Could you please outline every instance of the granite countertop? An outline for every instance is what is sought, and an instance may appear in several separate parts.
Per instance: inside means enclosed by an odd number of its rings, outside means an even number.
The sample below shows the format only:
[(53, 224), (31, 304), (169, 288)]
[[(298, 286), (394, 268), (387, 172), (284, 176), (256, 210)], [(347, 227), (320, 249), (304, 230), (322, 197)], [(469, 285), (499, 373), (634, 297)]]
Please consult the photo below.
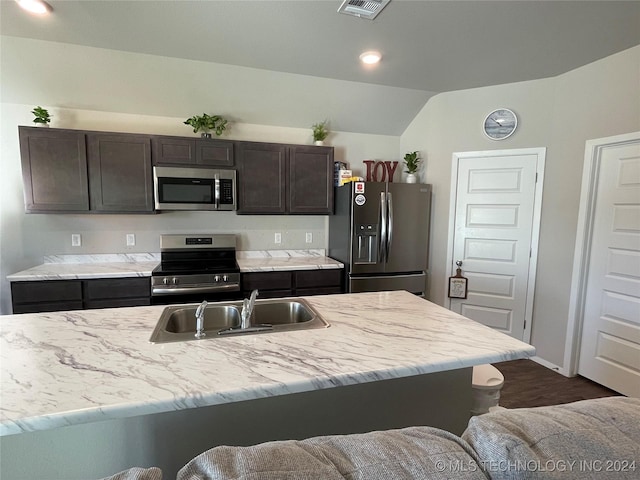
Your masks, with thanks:
[[(150, 277), (152, 270), (160, 263), (160, 254), (148, 253), (150, 254), (112, 254), (90, 255), (62, 255), (45, 257), (43, 264), (10, 275), (6, 277), (10, 282), (26, 281), (59, 280), (135, 277)], [(343, 268), (344, 264), (325, 256), (324, 250), (313, 250), (244, 251), (237, 252), (237, 260), (241, 272), (279, 271), (286, 270), (306, 270), (335, 268)]]
[(536, 353), (533, 347), (404, 291), (304, 297), (332, 326), (326, 329), (260, 334), (166, 344), (150, 344), (149, 337), (164, 307), (158, 306), (3, 316), (0, 325), (0, 375), (2, 398), (0, 409), (0, 436), (117, 418), (123, 418), (240, 401), (442, 371), (527, 357)]

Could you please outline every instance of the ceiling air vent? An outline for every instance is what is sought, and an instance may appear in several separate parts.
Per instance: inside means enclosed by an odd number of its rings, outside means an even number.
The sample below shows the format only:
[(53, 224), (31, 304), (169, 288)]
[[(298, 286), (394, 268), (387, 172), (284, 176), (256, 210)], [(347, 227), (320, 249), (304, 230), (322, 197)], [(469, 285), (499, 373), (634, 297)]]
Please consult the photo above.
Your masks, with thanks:
[(337, 12), (363, 18), (373, 20), (384, 8), (391, 0), (344, 0)]

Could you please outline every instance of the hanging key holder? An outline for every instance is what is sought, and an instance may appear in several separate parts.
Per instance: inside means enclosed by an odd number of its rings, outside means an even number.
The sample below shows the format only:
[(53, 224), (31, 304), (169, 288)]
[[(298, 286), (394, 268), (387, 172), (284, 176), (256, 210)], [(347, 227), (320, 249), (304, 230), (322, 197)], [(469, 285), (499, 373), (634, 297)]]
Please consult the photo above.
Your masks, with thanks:
[(449, 284), (448, 297), (450, 298), (467, 299), (468, 279), (462, 275), (461, 268), (463, 262), (458, 260), (456, 263), (457, 267), (456, 271), (456, 275), (449, 277)]

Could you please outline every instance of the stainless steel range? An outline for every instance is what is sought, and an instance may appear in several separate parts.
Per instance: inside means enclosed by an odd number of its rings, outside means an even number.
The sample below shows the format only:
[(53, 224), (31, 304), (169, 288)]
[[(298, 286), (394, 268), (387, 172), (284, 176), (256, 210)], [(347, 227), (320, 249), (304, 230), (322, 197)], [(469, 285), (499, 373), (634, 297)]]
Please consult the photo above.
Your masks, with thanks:
[(152, 271), (151, 284), (152, 304), (186, 303), (206, 301), (224, 301), (241, 299), (240, 272), (236, 259), (236, 236), (227, 234), (196, 234), (190, 235), (173, 234), (160, 236), (161, 264)]

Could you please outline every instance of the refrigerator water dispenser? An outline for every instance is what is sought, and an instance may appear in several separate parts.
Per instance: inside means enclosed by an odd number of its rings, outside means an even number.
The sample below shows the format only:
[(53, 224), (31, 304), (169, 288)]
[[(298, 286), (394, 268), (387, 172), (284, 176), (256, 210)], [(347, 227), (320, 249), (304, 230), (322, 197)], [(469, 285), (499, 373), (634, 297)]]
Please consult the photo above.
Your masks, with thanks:
[(356, 230), (356, 256), (354, 264), (374, 264), (378, 262), (378, 224), (358, 224)]

